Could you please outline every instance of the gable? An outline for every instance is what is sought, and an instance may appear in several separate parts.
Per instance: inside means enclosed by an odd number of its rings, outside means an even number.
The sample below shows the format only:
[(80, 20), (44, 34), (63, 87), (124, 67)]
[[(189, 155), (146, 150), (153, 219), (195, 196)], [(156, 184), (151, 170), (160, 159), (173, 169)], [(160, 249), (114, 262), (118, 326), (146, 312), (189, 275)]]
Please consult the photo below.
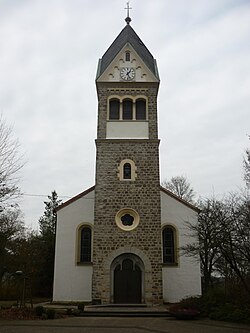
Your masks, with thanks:
[(191, 210), (196, 212), (197, 213), (201, 212), (200, 211), (200, 209), (186, 201), (182, 199), (170, 191), (165, 188), (161, 186), (160, 187), (161, 195), (165, 195), (172, 199), (172, 200), (176, 202), (176, 204), (179, 204), (184, 206)]
[[(147, 66), (139, 55), (130, 43), (126, 43), (101, 75), (98, 77), (97, 82), (121, 82), (120, 72), (121, 68), (127, 67), (131, 68), (131, 67), (135, 69), (135, 77), (134, 81), (139, 82), (159, 82), (159, 80), (151, 70)], [(126, 53), (130, 53), (130, 61), (126, 60)]]
[(93, 186), (88, 189), (75, 196), (63, 203), (59, 206), (56, 208), (56, 212), (57, 212), (72, 204), (86, 196), (86, 197), (90, 197), (93, 198), (94, 194), (95, 186)]
[(178, 197), (169, 191), (162, 188), (160, 192), (161, 196), (161, 222), (162, 226), (169, 225), (174, 227), (178, 231), (180, 238), (180, 244), (184, 244), (188, 241), (189, 237), (186, 237), (190, 232), (185, 222), (187, 222), (193, 225), (197, 224), (197, 219), (199, 211), (195, 206), (191, 205)]
[(140, 58), (141, 60), (157, 80), (159, 80), (158, 70), (157, 69), (156, 62), (152, 55), (136, 33), (128, 23), (114, 41), (102, 57), (99, 62), (97, 74), (96, 78), (98, 82), (101, 75), (102, 75), (114, 60), (122, 49), (129, 44)]

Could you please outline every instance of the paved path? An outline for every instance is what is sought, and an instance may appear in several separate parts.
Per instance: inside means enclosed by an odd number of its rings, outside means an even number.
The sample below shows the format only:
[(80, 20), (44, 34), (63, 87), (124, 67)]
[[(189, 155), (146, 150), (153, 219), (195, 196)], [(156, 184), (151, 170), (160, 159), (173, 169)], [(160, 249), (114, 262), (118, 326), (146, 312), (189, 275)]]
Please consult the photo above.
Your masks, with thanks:
[(81, 333), (250, 333), (250, 326), (240, 325), (228, 323), (206, 320), (182, 321), (178, 321), (172, 318), (109, 318), (75, 317), (66, 319), (31, 321), (0, 321), (0, 333)]

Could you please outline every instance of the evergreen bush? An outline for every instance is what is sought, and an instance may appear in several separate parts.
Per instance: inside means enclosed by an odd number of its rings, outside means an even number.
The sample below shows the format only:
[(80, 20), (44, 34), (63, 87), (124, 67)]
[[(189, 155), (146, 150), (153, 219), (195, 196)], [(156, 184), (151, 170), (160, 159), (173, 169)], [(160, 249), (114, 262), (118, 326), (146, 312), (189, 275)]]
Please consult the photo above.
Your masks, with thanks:
[(35, 314), (40, 317), (41, 315), (42, 317), (43, 313), (45, 313), (45, 310), (43, 306), (36, 306), (34, 310), (35, 310)]
[(56, 311), (55, 310), (50, 308), (51, 309), (47, 309), (46, 314), (47, 312), (48, 319), (54, 319), (56, 314)]

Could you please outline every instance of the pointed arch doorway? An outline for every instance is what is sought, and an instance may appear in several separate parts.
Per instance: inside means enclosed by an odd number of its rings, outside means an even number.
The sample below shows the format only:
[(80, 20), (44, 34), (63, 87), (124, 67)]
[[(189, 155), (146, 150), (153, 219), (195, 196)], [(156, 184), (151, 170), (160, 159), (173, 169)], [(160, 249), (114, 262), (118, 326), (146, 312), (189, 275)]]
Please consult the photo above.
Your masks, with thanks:
[(141, 259), (137, 256), (133, 254), (123, 254), (114, 259), (111, 266), (112, 295), (113, 303), (120, 304), (139, 304), (144, 302), (144, 265)]

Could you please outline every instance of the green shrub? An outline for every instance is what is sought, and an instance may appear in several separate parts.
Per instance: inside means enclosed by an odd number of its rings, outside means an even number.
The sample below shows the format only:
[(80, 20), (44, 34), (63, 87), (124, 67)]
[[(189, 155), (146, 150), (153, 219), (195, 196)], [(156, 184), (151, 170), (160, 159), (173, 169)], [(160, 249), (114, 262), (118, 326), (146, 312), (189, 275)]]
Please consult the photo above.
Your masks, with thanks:
[(38, 316), (42, 316), (43, 313), (45, 313), (45, 310), (43, 306), (36, 306), (34, 310), (35, 310), (35, 314)]
[(179, 304), (180, 307), (194, 309), (200, 311), (202, 310), (203, 305), (203, 301), (201, 297), (199, 296), (195, 297), (189, 297), (181, 300)]
[(213, 289), (212, 289), (206, 293), (202, 296), (203, 302), (206, 306), (206, 309), (209, 313), (211, 309), (217, 306), (223, 305), (230, 301), (224, 291), (224, 290), (217, 288)]
[(249, 324), (250, 322), (250, 313), (249, 302), (247, 298), (245, 297), (244, 301), (240, 302), (235, 297), (231, 297), (231, 295), (225, 293), (223, 289), (218, 287), (208, 291), (207, 293), (200, 297), (192, 297), (186, 298), (182, 300), (177, 304), (171, 306), (169, 310), (174, 315), (178, 318), (185, 317), (192, 317), (196, 316), (195, 311), (204, 317), (205, 316), (211, 319), (215, 320), (219, 320), (233, 322), (237, 322)]
[(250, 310), (245, 308), (246, 309), (242, 308), (242, 309), (232, 304), (225, 304), (225, 305), (214, 308), (209, 315), (210, 319), (226, 321), (234, 322), (249, 323), (250, 323)]
[(47, 308), (46, 314), (47, 312), (48, 319), (54, 319), (56, 314), (56, 311), (53, 309), (49, 308), (48, 310)]

